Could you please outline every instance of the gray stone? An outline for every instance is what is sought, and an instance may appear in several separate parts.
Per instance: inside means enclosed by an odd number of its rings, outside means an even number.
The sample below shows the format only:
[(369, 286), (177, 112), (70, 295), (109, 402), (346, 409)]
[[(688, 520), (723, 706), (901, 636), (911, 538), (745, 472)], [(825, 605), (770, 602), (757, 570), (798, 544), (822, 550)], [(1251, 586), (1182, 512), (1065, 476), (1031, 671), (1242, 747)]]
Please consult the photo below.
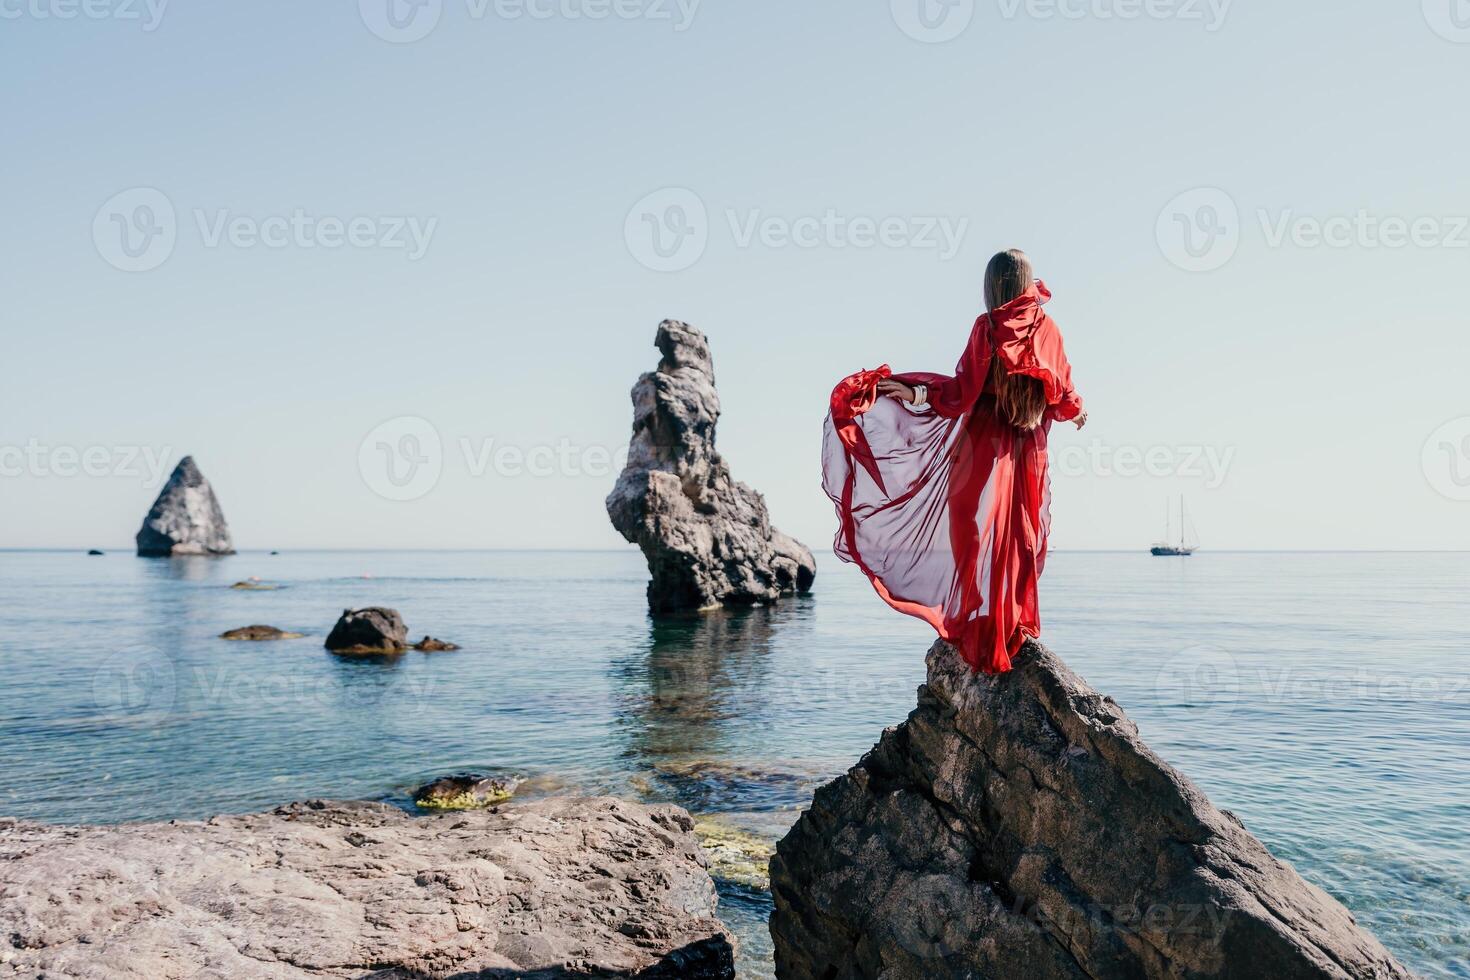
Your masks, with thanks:
[(216, 496), (190, 455), (180, 461), (152, 506), (136, 536), (138, 556), (157, 557), (196, 555), (230, 555), (235, 553), (228, 527)]
[(561, 798), (487, 811), (414, 817), (381, 803), (295, 803), (270, 813), (196, 821), (80, 828), (0, 821), (0, 973), (22, 977), (169, 980), (356, 978), (423, 980), (430, 978), (607, 976), (733, 978), (732, 939), (715, 916), (716, 894), (687, 813), (669, 805), (647, 807), (610, 799)]
[(870, 978), (889, 980), (978, 977), (996, 980), (1179, 978), (1406, 978), (1411, 976), (1342, 905), (1276, 858), (1232, 815), (1213, 806), (1203, 793), (1153, 753), (1115, 702), (1098, 694), (1039, 643), (1027, 643), (1010, 675), (972, 675), (951, 647), (941, 642), (932, 647), (917, 707), (847, 774), (819, 790), (771, 861), (777, 975), (784, 980)]
[(633, 389), (634, 425), (627, 465), (606, 504), (614, 528), (642, 549), (650, 568), (649, 603), (653, 612), (677, 612), (733, 604), (765, 603), (812, 587), (816, 565), (809, 549), (772, 527), (763, 496), (733, 478), (715, 447), (715, 428), (721, 412), (707, 340), (698, 330), (677, 321), (665, 321), (659, 327), (655, 343), (663, 356), (656, 371), (643, 375)]
[(408, 649), (406, 625), (397, 610), (381, 607), (369, 607), (356, 610), (345, 610), (324, 641), (326, 648), (336, 653), (366, 655), (397, 654)]

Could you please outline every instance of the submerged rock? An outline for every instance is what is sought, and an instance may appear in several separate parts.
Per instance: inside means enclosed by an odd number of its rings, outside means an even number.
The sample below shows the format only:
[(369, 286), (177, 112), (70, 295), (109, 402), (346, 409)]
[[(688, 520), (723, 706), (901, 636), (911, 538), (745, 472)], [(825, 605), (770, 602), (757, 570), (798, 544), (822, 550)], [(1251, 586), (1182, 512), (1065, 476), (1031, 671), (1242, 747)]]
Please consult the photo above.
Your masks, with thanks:
[(280, 589), (279, 585), (262, 582), (257, 579), (238, 581), (229, 587), (232, 589), (242, 591), (273, 591)]
[(304, 634), (284, 631), (268, 625), (254, 625), (236, 629), (220, 634), (221, 639), (236, 641), (274, 641), (303, 638)]
[(447, 652), (461, 649), (458, 645), (431, 637), (426, 635), (422, 640), (412, 646), (414, 650), (425, 652)]
[(419, 788), (413, 795), (415, 805), (421, 809), (436, 810), (469, 810), (487, 808), (511, 799), (521, 781), (513, 777), (497, 777), (470, 774), (444, 777)]
[(325, 647), (335, 653), (375, 655), (401, 653), (408, 648), (406, 627), (399, 613), (393, 609), (381, 607), (370, 607), (356, 610), (345, 610), (327, 637)]
[(251, 977), (291, 978), (541, 976), (733, 977), (732, 938), (715, 916), (717, 897), (687, 813), (668, 805), (647, 807), (611, 799), (557, 798), (491, 812), (413, 817), (385, 804), (309, 802), (289, 805), (270, 813), (198, 821), (77, 828), (12, 821), (0, 823), (0, 925), (7, 975), (140, 978)]
[(154, 503), (136, 536), (138, 556), (161, 557), (176, 555), (231, 555), (235, 553), (227, 524), (215, 494), (190, 455), (180, 461)]
[(768, 891), (770, 886), (768, 870), (770, 860), (774, 852), (774, 842), (760, 835), (738, 826), (726, 818), (710, 815), (696, 818), (694, 831), (709, 860), (711, 873), (717, 880), (729, 882), (760, 891)]
[(715, 448), (715, 427), (721, 412), (708, 345), (700, 331), (677, 321), (665, 321), (658, 329), (656, 344), (663, 356), (656, 371), (642, 376), (633, 390), (634, 424), (627, 466), (606, 502), (614, 528), (642, 549), (650, 568), (649, 604), (654, 613), (693, 610), (723, 605), (771, 602), (783, 595), (812, 588), (816, 565), (809, 549), (771, 527), (763, 496), (731, 477), (728, 467)]
[(844, 776), (824, 787), (778, 848), (771, 865), (777, 974), (783, 978), (984, 978), (995, 980), (1178, 978), (1407, 978), (1411, 975), (1327, 893), (1308, 883), (1148, 748), (1117, 704), (1091, 689), (1044, 646), (1028, 642), (1008, 676), (972, 675), (947, 644), (933, 646), (916, 710)]

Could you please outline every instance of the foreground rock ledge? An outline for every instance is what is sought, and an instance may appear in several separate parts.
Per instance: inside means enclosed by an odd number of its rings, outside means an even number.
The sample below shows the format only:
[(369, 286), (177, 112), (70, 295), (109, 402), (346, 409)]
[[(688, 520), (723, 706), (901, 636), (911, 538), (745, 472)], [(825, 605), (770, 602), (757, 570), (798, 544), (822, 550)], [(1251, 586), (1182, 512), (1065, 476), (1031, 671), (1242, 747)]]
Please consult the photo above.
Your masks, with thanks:
[(611, 799), (550, 799), (502, 810), (415, 818), (381, 803), (296, 803), (269, 813), (189, 823), (64, 828), (9, 820), (0, 822), (0, 975), (105, 978), (426, 978), (610, 976), (732, 978), (732, 939), (715, 917), (716, 896), (687, 813), (674, 806), (642, 806)]
[(1406, 978), (1411, 976), (1335, 899), (1305, 881), (1140, 740), (1135, 725), (1040, 644), (1027, 644), (1009, 676), (971, 676), (951, 647), (938, 642), (928, 655), (928, 679), (913, 713), (846, 775), (820, 789), (771, 862), (777, 975), (782, 978), (1095, 978)]
[(665, 320), (658, 329), (655, 342), (662, 356), (656, 372), (644, 374), (633, 389), (634, 423), (627, 465), (606, 503), (612, 524), (628, 541), (639, 544), (651, 572), (648, 601), (653, 613), (692, 611), (718, 606), (772, 602), (787, 594), (810, 590), (817, 570), (808, 548), (772, 527), (763, 496), (735, 480), (714, 445), (720, 410), (711, 356), (704, 334), (684, 323)]

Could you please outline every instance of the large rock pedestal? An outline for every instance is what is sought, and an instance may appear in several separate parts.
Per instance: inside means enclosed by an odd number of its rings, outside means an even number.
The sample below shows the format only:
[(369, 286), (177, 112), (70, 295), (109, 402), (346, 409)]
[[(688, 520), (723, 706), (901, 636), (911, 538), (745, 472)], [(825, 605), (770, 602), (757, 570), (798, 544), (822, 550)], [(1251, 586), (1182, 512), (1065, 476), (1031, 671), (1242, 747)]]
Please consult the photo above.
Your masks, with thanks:
[(731, 937), (715, 917), (716, 894), (687, 813), (671, 805), (646, 807), (610, 799), (553, 799), (486, 812), (414, 818), (384, 804), (310, 802), (251, 816), (216, 818), (206, 822), (71, 828), (0, 820), (0, 975), (155, 980), (303, 980), (307, 978), (426, 980), (430, 978), (611, 976), (733, 978)]
[(1306, 881), (1149, 749), (1116, 703), (1094, 691), (1042, 645), (1027, 643), (1010, 675), (971, 675), (952, 648), (941, 642), (931, 649), (917, 708), (847, 774), (821, 789), (771, 860), (777, 973), (784, 980), (971, 978), (1002, 980), (1181, 978), (1407, 978), (1411, 975), (1329, 895)]
[(634, 423), (628, 463), (606, 504), (613, 525), (627, 540), (640, 546), (650, 567), (649, 604), (654, 612), (678, 612), (731, 604), (763, 603), (811, 587), (817, 566), (808, 548), (772, 527), (762, 495), (735, 480), (715, 448), (715, 427), (721, 412), (708, 345), (700, 331), (678, 321), (664, 321), (655, 340), (663, 358), (655, 372), (643, 375), (633, 390)]
[(146, 557), (165, 557), (179, 555), (230, 555), (235, 553), (227, 523), (212, 488), (190, 456), (186, 456), (179, 463), (156, 499), (136, 536), (137, 554)]

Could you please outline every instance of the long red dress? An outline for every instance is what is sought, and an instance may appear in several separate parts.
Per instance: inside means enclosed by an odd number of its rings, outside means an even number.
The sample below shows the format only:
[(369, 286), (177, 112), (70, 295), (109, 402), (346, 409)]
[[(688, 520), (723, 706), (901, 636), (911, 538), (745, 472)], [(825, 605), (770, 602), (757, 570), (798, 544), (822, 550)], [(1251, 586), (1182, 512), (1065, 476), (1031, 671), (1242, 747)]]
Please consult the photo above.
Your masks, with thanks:
[[(1040, 635), (1036, 582), (1045, 565), (1050, 518), (1047, 443), (1051, 422), (1073, 420), (1082, 410), (1057, 324), (1041, 308), (1052, 296), (1040, 281), (1019, 298), (978, 318), (953, 377), (923, 373), (893, 375), (887, 366), (846, 377), (834, 390), (824, 435), (824, 488), (836, 506), (840, 524), (834, 547), (838, 557), (860, 567), (889, 606), (929, 622), (942, 638), (956, 645), (972, 668), (990, 673), (1006, 672), (1024, 639)], [(1009, 371), (1040, 379), (1048, 406), (1043, 424), (1027, 433), (999, 416), (989, 381), (994, 357)], [(928, 387), (928, 405), (918, 408), (876, 393), (877, 382), (887, 377)]]

